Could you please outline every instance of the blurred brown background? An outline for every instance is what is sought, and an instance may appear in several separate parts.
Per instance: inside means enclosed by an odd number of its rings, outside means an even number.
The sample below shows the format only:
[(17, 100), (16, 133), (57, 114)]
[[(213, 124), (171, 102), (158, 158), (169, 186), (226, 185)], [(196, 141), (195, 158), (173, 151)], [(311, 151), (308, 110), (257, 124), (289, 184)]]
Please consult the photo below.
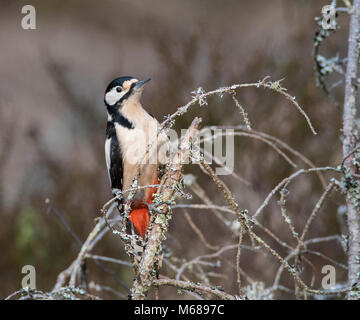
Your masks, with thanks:
[[(338, 164), (341, 160), (341, 110), (335, 108), (316, 84), (311, 54), (316, 26), (314, 18), (329, 1), (293, 0), (234, 1), (176, 0), (36, 1), (27, 2), (1, 0), (0, 21), (0, 228), (0, 298), (20, 288), (22, 265), (31, 264), (37, 268), (37, 289), (51, 290), (58, 273), (68, 266), (77, 254), (78, 245), (53, 213), (49, 213), (44, 199), (49, 198), (53, 207), (60, 212), (82, 242), (91, 230), (103, 204), (111, 197), (103, 151), (106, 120), (106, 112), (103, 102), (103, 91), (110, 80), (121, 75), (153, 78), (144, 91), (143, 104), (160, 120), (191, 99), (191, 92), (200, 86), (207, 90), (235, 83), (255, 82), (269, 75), (275, 80), (285, 78), (283, 84), (297, 99), (311, 118), (318, 132), (317, 136), (312, 135), (303, 118), (289, 102), (275, 94), (261, 89), (244, 89), (237, 96), (247, 110), (254, 129), (274, 135), (303, 153), (318, 166)], [(253, 184), (249, 187), (228, 176), (223, 178), (232, 190), (240, 206), (253, 213), (273, 187), (295, 170), (262, 142), (242, 137), (236, 140), (235, 172)], [(300, 231), (321, 193), (321, 185), (315, 176), (299, 178), (291, 185), (287, 212)], [(236, 125), (244, 122), (230, 99), (213, 97), (206, 108), (197, 107), (175, 124), (177, 129), (186, 128), (195, 115), (202, 116), (204, 125)], [(177, 256), (187, 259), (209, 252), (190, 228), (180, 210), (175, 209), (167, 244)], [(243, 251), (241, 266), (254, 279), (271, 286), (278, 264), (274, 258)], [(207, 212), (195, 211), (190, 214), (212, 244), (224, 245), (238, 241)], [(323, 236), (341, 233), (336, 211), (342, 200), (333, 197), (321, 212), (311, 229), (310, 236)], [(291, 242), (291, 236), (285, 224), (280, 224), (281, 215), (275, 198), (260, 220), (283, 239)], [(125, 259), (120, 240), (109, 233), (94, 251), (98, 254)], [(346, 19), (342, 19), (343, 29), (332, 39), (326, 42), (324, 54), (345, 53), (347, 41)], [(219, 271), (225, 278), (214, 278), (214, 284), (221, 284), (228, 292), (237, 293), (236, 272), (225, 262)], [(37, 11), (37, 30), (21, 29), (21, 7), (26, 4), (34, 5)], [(184, 171), (196, 173), (199, 182), (217, 204), (224, 204), (223, 199), (199, 169), (189, 166)], [(111, 276), (89, 262), (89, 279), (102, 284), (112, 285), (123, 291)], [(340, 245), (332, 243), (316, 247), (337, 261), (346, 262)], [(129, 287), (133, 277), (128, 267), (107, 264)], [(178, 296), (175, 289), (162, 289), (160, 298), (185, 298), (190, 296)], [(310, 256), (319, 276), (324, 261), (320, 257)], [(293, 283), (285, 273), (282, 284), (292, 287)], [(236, 253), (233, 249), (224, 256), (234, 262)], [(344, 272), (339, 268), (337, 281), (344, 280)], [(275, 298), (288, 298), (286, 294), (278, 293)], [(318, 276), (315, 286), (319, 287), (322, 279)], [(287, 253), (269, 240), (282, 254)], [(303, 279), (311, 279), (310, 271)], [(201, 202), (194, 196), (193, 203)], [(117, 298), (109, 294), (102, 297)]]

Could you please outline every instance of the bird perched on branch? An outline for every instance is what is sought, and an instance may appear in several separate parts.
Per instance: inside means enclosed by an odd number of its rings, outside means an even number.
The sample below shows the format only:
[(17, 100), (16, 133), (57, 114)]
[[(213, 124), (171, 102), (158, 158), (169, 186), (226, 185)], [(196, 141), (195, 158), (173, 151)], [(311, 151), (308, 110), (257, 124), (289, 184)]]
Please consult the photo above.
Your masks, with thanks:
[(150, 222), (150, 217), (148, 205), (152, 203), (155, 192), (156, 194), (159, 175), (159, 166), (165, 164), (168, 151), (168, 139), (165, 133), (158, 133), (159, 122), (142, 107), (140, 100), (144, 86), (151, 79), (139, 80), (133, 77), (125, 76), (114, 79), (107, 87), (104, 96), (104, 101), (107, 109), (108, 117), (106, 132), (105, 153), (106, 164), (113, 194), (115, 195), (122, 194), (118, 202), (119, 212), (123, 212), (124, 205), (128, 200), (131, 209), (129, 219), (139, 234), (144, 238)]

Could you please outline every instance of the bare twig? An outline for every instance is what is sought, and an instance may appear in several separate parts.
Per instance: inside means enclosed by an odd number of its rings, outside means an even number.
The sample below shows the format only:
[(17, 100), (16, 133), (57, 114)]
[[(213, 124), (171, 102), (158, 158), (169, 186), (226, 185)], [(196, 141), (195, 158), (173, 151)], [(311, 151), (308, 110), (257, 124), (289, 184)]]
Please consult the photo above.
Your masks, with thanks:
[(187, 221), (193, 230), (198, 236), (204, 245), (208, 248), (212, 250), (218, 250), (219, 248), (218, 246), (214, 246), (209, 243), (206, 239), (204, 235), (201, 231), (196, 225), (192, 219), (189, 213), (185, 210), (184, 209), (184, 214)]

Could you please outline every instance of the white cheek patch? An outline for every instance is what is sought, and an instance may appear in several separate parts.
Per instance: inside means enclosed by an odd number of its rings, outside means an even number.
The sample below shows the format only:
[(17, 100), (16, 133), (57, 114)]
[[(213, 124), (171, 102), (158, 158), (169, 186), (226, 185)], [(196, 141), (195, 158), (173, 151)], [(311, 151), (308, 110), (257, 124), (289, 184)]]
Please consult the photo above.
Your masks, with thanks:
[(112, 90), (105, 94), (105, 100), (108, 105), (115, 105), (121, 98), (126, 92), (123, 91), (119, 92), (116, 91), (116, 88), (113, 88)]

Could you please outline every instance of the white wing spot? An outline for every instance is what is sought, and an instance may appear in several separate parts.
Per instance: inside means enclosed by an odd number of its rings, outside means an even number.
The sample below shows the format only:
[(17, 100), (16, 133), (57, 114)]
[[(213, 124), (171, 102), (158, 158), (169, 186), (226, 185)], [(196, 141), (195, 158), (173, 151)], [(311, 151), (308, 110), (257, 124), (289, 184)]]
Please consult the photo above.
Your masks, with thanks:
[(111, 182), (110, 173), (111, 162), (110, 153), (111, 141), (111, 137), (110, 139), (106, 139), (105, 144), (105, 158), (108, 171), (108, 174), (110, 182)]

